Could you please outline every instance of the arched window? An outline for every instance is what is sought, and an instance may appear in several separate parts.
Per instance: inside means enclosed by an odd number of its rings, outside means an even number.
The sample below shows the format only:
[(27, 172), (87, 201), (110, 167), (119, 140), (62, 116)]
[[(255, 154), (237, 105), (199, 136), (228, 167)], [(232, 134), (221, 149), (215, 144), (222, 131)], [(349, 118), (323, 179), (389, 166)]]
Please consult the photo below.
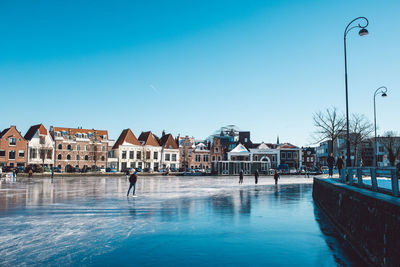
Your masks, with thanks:
[(60, 154), (59, 153), (57, 157), (59, 161), (60, 160), (62, 159), (62, 155)]
[(68, 143), (67, 148), (68, 150), (72, 150), (72, 146), (69, 144)]
[(76, 155), (76, 160), (80, 160), (80, 156), (78, 155)]
[(58, 146), (58, 150), (59, 148), (61, 151), (62, 147), (62, 144), (59, 144)]
[(101, 158), (101, 161), (104, 161), (105, 159), (105, 157), (103, 155)]
[(87, 161), (89, 160), (88, 155), (85, 156), (85, 157), (86, 162)]
[(66, 159), (69, 160), (71, 159), (71, 156), (69, 155), (67, 155)]

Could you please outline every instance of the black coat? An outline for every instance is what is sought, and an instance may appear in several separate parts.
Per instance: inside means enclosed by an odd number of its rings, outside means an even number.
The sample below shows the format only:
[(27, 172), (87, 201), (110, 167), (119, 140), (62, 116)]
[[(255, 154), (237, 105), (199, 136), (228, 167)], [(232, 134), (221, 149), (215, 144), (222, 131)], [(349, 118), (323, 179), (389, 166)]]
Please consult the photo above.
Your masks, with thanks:
[(342, 158), (338, 158), (337, 162), (336, 163), (336, 167), (337, 165), (338, 169), (342, 169), (344, 166), (344, 162)]
[(328, 156), (327, 161), (327, 163), (329, 167), (333, 167), (334, 163), (335, 165), (335, 161), (334, 157), (330, 156)]
[(129, 182), (132, 184), (136, 184), (137, 180), (137, 178), (138, 178), (136, 174), (132, 174), (129, 178)]

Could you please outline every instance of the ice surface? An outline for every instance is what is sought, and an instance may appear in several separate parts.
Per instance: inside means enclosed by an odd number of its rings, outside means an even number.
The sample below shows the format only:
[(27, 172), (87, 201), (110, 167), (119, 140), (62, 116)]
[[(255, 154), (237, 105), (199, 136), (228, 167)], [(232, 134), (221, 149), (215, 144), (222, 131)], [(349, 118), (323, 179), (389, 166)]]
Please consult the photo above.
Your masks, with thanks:
[(339, 262), (352, 262), (355, 258), (353, 253), (325, 235), (326, 224), (321, 222), (311, 198), (312, 178), (282, 176), (277, 187), (271, 177), (260, 177), (259, 184), (255, 186), (253, 177), (245, 177), (243, 186), (238, 184), (238, 177), (139, 177), (136, 198), (126, 196), (129, 182), (124, 178), (87, 177), (56, 179), (23, 179), (13, 183), (3, 182), (0, 187), (0, 265), (14, 266), (19, 265), (186, 265), (267, 265), (287, 264), (316, 265), (334, 265)]

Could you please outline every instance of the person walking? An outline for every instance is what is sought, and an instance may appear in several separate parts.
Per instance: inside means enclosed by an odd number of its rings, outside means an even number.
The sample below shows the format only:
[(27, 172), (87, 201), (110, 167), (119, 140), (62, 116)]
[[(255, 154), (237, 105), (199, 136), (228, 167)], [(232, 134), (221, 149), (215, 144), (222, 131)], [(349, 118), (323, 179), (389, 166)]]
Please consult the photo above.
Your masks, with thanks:
[(255, 173), (255, 184), (258, 184), (259, 173), (257, 168), (256, 170)]
[(28, 177), (32, 177), (33, 172), (31, 167), (30, 169), (29, 167), (28, 175), (29, 173)]
[(243, 182), (243, 177), (244, 173), (243, 175), (243, 170), (241, 170), (239, 176), (239, 184), (242, 184)]
[(136, 183), (138, 178), (136, 169), (133, 174), (130, 175), (129, 180), (130, 184), (127, 194), (127, 196), (129, 196), (130, 191), (133, 186), (133, 195), (135, 195), (136, 185)]
[(333, 173), (333, 167), (335, 163), (335, 160), (333, 156), (333, 152), (332, 154), (331, 152), (327, 158), (327, 162), (329, 170), (329, 177), (332, 177)]
[(280, 176), (277, 170), (276, 169), (274, 175), (275, 185), (279, 184), (278, 183), (278, 179), (280, 178)]
[(336, 163), (336, 165), (338, 169), (339, 175), (340, 178), (341, 176), (341, 170), (343, 169), (344, 165), (344, 161), (342, 157), (340, 155)]

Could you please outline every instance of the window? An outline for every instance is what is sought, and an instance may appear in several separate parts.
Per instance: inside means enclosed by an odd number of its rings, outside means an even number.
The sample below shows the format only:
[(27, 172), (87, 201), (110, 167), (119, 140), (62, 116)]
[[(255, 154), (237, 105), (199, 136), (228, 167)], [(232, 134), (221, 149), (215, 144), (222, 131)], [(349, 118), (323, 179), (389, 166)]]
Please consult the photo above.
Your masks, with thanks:
[(136, 155), (137, 159), (139, 159), (140, 161), (141, 157), (141, 151), (137, 151)]
[(15, 160), (16, 152), (14, 151), (9, 151), (9, 159), (11, 160)]
[(37, 158), (37, 150), (33, 148), (30, 148), (29, 153), (30, 158), (33, 159)]
[(78, 144), (76, 148), (78, 152), (79, 150), (80, 152), (80, 145)]
[(11, 146), (15, 146), (16, 144), (17, 139), (12, 137), (10, 138), (9, 139), (9, 145)]
[(102, 151), (105, 152), (106, 150), (106, 146), (102, 146)]
[(140, 168), (141, 170), (142, 166), (142, 162), (138, 162), (138, 168)]
[(84, 159), (86, 160), (84, 161), (88, 161), (89, 159), (88, 155), (86, 155)]
[(287, 158), (290, 159), (292, 158), (292, 153), (288, 152), (287, 154)]
[(189, 142), (185, 142), (187, 143), (184, 145), (189, 146), (190, 146), (190, 143)]
[(85, 149), (87, 150), (85, 151), (89, 151), (89, 145), (86, 145)]
[(168, 153), (166, 154), (165, 155), (165, 161), (170, 161), (170, 154)]
[(101, 156), (101, 161), (105, 161), (105, 157), (103, 156)]
[(195, 156), (195, 160), (196, 162), (200, 162), (201, 160), (201, 156), (197, 154)]
[(47, 159), (52, 159), (52, 153), (53, 153), (52, 149), (48, 149), (50, 150), (47, 150)]
[(58, 147), (59, 150), (62, 150), (62, 144), (59, 144)]
[(134, 151), (130, 151), (129, 153), (129, 157), (130, 159), (134, 159)]
[(182, 150), (182, 157), (185, 157), (185, 150)]
[(5, 150), (0, 150), (0, 157), (5, 157)]
[(297, 153), (295, 151), (293, 154), (293, 158), (296, 159), (297, 159)]
[(216, 157), (214, 156), (212, 156), (212, 161), (215, 161), (216, 159)]
[(60, 160), (62, 159), (62, 155), (60, 154), (58, 154), (57, 159)]
[(384, 152), (384, 147), (382, 146), (379, 147), (379, 152)]
[(68, 150), (72, 150), (72, 146), (69, 144), (68, 143), (67, 148)]
[(203, 160), (204, 162), (208, 162), (209, 160), (209, 155), (203, 155)]
[(69, 155), (67, 155), (66, 159), (69, 160), (71, 159), (71, 156)]
[(218, 153), (219, 151), (218, 147), (215, 147), (214, 149), (215, 153)]
[(172, 161), (177, 161), (177, 154), (172, 154)]
[(158, 159), (158, 152), (155, 151), (153, 154), (153, 159), (156, 160)]
[(257, 161), (258, 161), (258, 156), (254, 156), (254, 160)]
[(25, 156), (25, 151), (24, 150), (20, 150), (19, 152), (19, 156), (20, 158), (24, 158)]
[(135, 162), (131, 162), (130, 167), (132, 168), (136, 168), (136, 167), (135, 164), (136, 166)]
[(126, 151), (122, 151), (122, 156), (121, 154), (122, 159), (126, 159), (127, 153)]
[(283, 152), (281, 154), (282, 159), (286, 159), (286, 154), (287, 153)]
[(70, 134), (68, 137), (69, 140), (72, 140), (72, 136)]
[(191, 157), (192, 155), (192, 150), (188, 150), (188, 157)]
[(146, 151), (146, 158), (147, 160), (151, 158), (151, 154), (150, 151)]
[(218, 156), (218, 161), (221, 161), (221, 156)]
[(80, 156), (78, 155), (76, 155), (76, 160), (79, 161), (80, 160)]

